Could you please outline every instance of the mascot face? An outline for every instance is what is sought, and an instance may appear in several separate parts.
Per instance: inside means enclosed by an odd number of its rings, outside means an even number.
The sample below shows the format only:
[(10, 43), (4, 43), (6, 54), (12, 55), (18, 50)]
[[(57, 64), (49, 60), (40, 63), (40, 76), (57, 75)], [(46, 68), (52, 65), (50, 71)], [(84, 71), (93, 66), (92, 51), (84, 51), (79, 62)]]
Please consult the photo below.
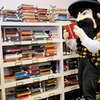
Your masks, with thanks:
[[(88, 8), (88, 9), (83, 10), (79, 12), (77, 18), (77, 22), (81, 21), (85, 21), (83, 20), (87, 19), (87, 21), (90, 20), (90, 24), (92, 24), (94, 28), (98, 27), (96, 25), (95, 19), (93, 18), (93, 14), (92, 10)], [(89, 22), (88, 21), (88, 23), (89, 23)]]
[(97, 27), (97, 25), (93, 16), (93, 13), (91, 9), (89, 8), (87, 9), (85, 9), (79, 12), (77, 16), (77, 22), (78, 26), (84, 30), (88, 37), (89, 36), (91, 38), (93, 38), (97, 32), (95, 30)]

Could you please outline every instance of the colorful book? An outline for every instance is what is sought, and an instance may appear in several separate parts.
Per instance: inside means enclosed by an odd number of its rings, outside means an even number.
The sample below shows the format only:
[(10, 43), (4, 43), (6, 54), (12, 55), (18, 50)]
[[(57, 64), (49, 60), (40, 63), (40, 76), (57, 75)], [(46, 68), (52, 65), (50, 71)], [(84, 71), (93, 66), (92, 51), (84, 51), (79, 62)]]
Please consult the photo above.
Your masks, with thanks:
[(75, 37), (75, 39), (79, 37), (74, 33), (74, 31), (73, 30), (75, 25), (77, 25), (77, 23), (75, 22), (72, 23), (64, 26), (64, 30), (67, 30), (65, 31), (69, 33), (69, 37), (67, 38), (71, 39), (74, 39)]

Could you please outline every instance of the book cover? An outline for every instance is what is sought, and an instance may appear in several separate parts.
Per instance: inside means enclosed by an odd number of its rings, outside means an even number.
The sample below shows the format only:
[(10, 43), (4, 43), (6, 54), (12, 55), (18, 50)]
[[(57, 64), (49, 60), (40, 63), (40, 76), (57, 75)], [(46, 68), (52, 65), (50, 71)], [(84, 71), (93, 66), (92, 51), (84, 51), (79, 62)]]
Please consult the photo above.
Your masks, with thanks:
[(65, 31), (69, 33), (69, 37), (67, 38), (71, 39), (75, 38), (75, 39), (79, 37), (74, 33), (73, 28), (74, 30), (74, 25), (78, 25), (76, 24), (78, 23), (74, 22), (70, 24), (64, 26), (64, 30), (67, 30)]

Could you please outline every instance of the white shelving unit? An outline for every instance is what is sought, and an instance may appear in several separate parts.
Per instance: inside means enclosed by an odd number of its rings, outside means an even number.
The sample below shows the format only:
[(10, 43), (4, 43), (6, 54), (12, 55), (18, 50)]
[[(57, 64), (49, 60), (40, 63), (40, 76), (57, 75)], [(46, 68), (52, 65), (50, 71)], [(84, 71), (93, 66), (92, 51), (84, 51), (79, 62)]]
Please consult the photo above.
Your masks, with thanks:
[[(63, 56), (63, 44), (64, 40), (62, 38), (62, 26), (71, 23), (67, 21), (68, 22), (52, 23), (32, 23), (16, 22), (1, 22), (0, 25), (0, 35), (1, 33), (2, 35), (2, 31), (1, 28), (4, 27), (34, 27), (32, 28), (41, 27), (39, 28), (53, 27), (57, 29), (58, 31), (59, 37), (61, 38), (57, 39), (48, 40), (38, 41), (40, 40), (36, 41), (29, 41), (13, 42), (2, 42), (2, 39), (0, 39), (0, 60), (1, 58), (0, 63), (1, 67), (0, 68), (0, 73), (1, 71), (0, 75), (1, 79), (0, 77), (1, 82), (0, 87), (2, 100), (6, 100), (5, 93), (6, 88), (16, 87), (16, 86), (28, 84), (38, 80), (41, 81), (53, 78), (57, 78), (58, 82), (58, 87), (56, 89), (48, 91), (38, 94), (37, 94), (26, 99), (22, 99), (25, 100), (38, 100), (49, 97), (50, 96), (56, 95), (60, 94), (60, 100), (65, 100), (64, 97), (64, 93), (68, 91), (72, 91), (70, 90), (78, 88), (80, 87), (78, 85), (64, 88), (64, 77), (65, 75), (69, 75), (72, 74), (77, 73), (77, 71), (76, 69), (74, 70), (64, 72), (63, 69), (63, 60), (66, 59), (72, 58), (74, 57), (78, 57), (78, 55), (70, 56), (71, 55), (67, 56)], [(27, 45), (40, 44), (44, 44), (47, 43), (55, 43), (57, 46), (57, 55), (53, 57), (43, 58), (37, 59), (39, 60), (35, 59), (25, 60), (21, 61), (9, 62), (4, 62), (3, 59), (3, 53), (2, 48), (7, 46), (22, 45)], [(51, 74), (38, 77), (33, 78), (29, 78), (17, 81), (6, 83), (4, 81), (4, 68), (20, 65), (24, 65), (29, 64), (39, 63), (51, 61), (58, 61), (56, 60), (60, 61), (60, 73), (55, 74)], [(0, 36), (0, 38), (2, 38), (1, 35)]]

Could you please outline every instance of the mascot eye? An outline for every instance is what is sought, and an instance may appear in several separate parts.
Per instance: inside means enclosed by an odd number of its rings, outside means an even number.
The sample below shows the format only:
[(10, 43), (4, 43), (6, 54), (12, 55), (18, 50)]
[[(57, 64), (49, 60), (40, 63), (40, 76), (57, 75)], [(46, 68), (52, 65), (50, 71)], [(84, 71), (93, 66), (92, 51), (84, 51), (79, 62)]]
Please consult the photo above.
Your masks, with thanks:
[(88, 13), (86, 12), (85, 12), (81, 15), (86, 15)]

